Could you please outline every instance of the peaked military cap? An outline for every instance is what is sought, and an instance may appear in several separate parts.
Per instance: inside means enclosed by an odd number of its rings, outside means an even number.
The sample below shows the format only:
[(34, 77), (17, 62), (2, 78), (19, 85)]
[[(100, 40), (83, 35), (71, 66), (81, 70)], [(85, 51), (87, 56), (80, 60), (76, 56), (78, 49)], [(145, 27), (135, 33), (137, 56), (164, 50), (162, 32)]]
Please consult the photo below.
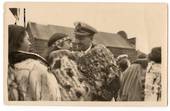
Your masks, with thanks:
[(76, 22), (74, 23), (75, 27), (75, 30), (74, 31), (75, 35), (84, 36), (95, 35), (93, 34), (97, 33), (97, 30), (91, 26), (85, 23), (80, 22)]

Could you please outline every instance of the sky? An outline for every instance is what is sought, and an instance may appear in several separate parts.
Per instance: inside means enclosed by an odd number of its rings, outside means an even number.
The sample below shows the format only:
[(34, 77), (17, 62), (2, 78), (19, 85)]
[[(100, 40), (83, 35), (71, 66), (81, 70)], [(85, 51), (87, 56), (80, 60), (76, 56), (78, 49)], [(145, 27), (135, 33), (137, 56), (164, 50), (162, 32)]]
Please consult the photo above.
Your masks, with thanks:
[(149, 53), (152, 47), (161, 46), (163, 43), (162, 38), (166, 38), (167, 26), (167, 17), (166, 13), (167, 13), (166, 5), (164, 4), (109, 4), (93, 4), (95, 3), (87, 4), (65, 4), (61, 3), (59, 4), (52, 4), (48, 5), (44, 4), (29, 5), (21, 6), (26, 8), (26, 22), (30, 21), (35, 22), (41, 24), (48, 24), (59, 25), (63, 26), (74, 27), (73, 23), (76, 21), (81, 21), (86, 23), (92, 26), (98, 30), (99, 31), (107, 32), (112, 33), (116, 33), (121, 30), (123, 30), (127, 33), (128, 37), (129, 38), (136, 37), (137, 41), (136, 42), (136, 49), (146, 53)]

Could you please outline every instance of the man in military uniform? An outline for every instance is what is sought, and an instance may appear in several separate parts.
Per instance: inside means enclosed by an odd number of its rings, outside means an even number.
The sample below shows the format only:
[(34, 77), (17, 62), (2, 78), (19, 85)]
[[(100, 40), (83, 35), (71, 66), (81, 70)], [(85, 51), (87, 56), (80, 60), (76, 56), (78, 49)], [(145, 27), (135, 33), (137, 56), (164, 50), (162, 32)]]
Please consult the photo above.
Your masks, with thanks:
[[(97, 32), (97, 30), (91, 26), (85, 23), (78, 22), (76, 23), (75, 24), (75, 31), (74, 29), (75, 37), (75, 42), (77, 45), (82, 55), (82, 57), (80, 57), (79, 62), (81, 64), (78, 64), (80, 68), (79, 68), (82, 73), (84, 74), (87, 79), (87, 83), (89, 83), (91, 87), (91, 101), (109, 101), (113, 98), (117, 99), (116, 98), (120, 83), (119, 82), (119, 78), (117, 73), (118, 71), (115, 63), (116, 63), (113, 55), (112, 54), (105, 46), (93, 43), (93, 38), (94, 36)], [(103, 56), (107, 55), (110, 59), (106, 67), (105, 65), (104, 67), (103, 64), (98, 62), (97, 59), (108, 59), (100, 56), (102, 55), (100, 54), (103, 53), (107, 53)], [(91, 65), (90, 63), (91, 59), (93, 62), (93, 59), (96, 59), (95, 63), (99, 64), (98, 65), (93, 67), (92, 63)], [(96, 73), (95, 71), (91, 73), (88, 70), (95, 70), (96, 68)], [(100, 66), (103, 66), (104, 69), (100, 68)], [(96, 67), (98, 67), (99, 66), (99, 71)], [(93, 55), (92, 53), (93, 53), (97, 53)], [(97, 51), (101, 51), (101, 52), (102, 53), (99, 52)], [(106, 61), (108, 60), (104, 60), (102, 61)], [(92, 56), (88, 56), (91, 55), (92, 54)], [(83, 70), (86, 69), (88, 69), (87, 70)], [(85, 61), (87, 62), (82, 62)]]
[(84, 23), (78, 22), (76, 22), (75, 25), (76, 26), (74, 31), (75, 35), (75, 42), (78, 47), (79, 50), (85, 53), (86, 53), (92, 48), (95, 46), (92, 42), (93, 41), (93, 37), (97, 32), (97, 30), (90, 26)]

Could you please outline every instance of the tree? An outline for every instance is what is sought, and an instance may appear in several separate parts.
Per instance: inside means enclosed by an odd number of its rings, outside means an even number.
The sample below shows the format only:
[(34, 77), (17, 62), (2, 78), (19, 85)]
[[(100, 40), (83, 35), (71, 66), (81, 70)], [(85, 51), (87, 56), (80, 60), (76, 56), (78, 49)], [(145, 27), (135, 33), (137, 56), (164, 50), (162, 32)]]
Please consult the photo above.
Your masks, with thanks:
[(126, 39), (127, 39), (127, 33), (124, 31), (118, 31), (117, 34), (121, 36)]

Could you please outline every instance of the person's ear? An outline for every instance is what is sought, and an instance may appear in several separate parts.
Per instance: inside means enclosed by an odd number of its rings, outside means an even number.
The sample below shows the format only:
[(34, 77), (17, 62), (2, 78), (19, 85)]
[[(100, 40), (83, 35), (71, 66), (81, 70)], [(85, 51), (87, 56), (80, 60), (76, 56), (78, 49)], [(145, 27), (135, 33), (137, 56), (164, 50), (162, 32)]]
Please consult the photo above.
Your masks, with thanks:
[(94, 36), (92, 34), (91, 39), (92, 41), (94, 37)]

